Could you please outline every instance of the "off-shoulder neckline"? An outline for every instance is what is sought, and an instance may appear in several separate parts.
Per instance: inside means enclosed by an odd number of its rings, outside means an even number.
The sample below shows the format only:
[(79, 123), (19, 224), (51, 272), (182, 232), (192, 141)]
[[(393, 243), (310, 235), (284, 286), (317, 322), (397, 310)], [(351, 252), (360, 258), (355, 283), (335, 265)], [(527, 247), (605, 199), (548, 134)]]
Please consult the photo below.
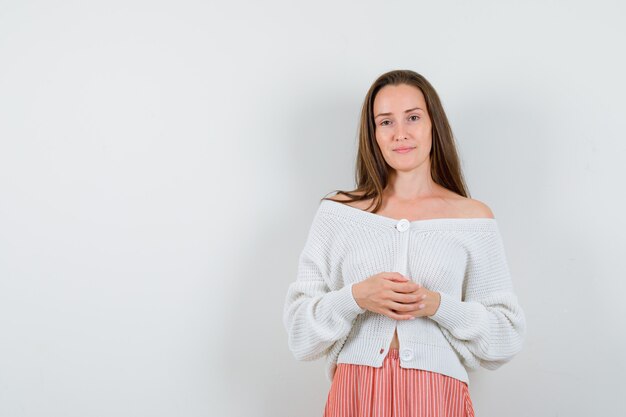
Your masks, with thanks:
[(390, 226), (395, 227), (400, 222), (408, 223), (411, 229), (429, 229), (433, 228), (454, 229), (458, 227), (462, 229), (468, 228), (472, 229), (476, 228), (484, 230), (497, 230), (497, 222), (496, 218), (486, 217), (451, 217), (409, 220), (405, 218), (397, 219), (363, 210), (334, 200), (323, 200), (320, 204), (320, 208), (334, 213), (346, 215), (351, 218), (371, 225)]

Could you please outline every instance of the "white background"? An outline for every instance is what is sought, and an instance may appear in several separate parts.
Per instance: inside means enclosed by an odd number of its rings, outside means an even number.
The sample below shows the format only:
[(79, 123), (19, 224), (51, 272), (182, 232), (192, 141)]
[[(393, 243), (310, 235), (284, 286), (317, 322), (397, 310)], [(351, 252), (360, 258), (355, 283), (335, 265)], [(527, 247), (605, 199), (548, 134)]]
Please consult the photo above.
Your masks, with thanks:
[(471, 392), (477, 416), (566, 416), (613, 415), (622, 408), (626, 369), (624, 241), (625, 115), (624, 5), (617, 1), (445, 2), (406, 1), (284, 2), (140, 1), (20, 1), (0, 1), (0, 415), (4, 417), (163, 416), (321, 416), (329, 387), (322, 361), (298, 362), (290, 354), (281, 317), (287, 286), (295, 277), (298, 256), (320, 198), (332, 190), (352, 188), (359, 106), (375, 77), (391, 69), (411, 69), (424, 75), (439, 92), (456, 137), (472, 197), (489, 204), (499, 222), (517, 294), (529, 321), (524, 351), (499, 370), (471, 372)]

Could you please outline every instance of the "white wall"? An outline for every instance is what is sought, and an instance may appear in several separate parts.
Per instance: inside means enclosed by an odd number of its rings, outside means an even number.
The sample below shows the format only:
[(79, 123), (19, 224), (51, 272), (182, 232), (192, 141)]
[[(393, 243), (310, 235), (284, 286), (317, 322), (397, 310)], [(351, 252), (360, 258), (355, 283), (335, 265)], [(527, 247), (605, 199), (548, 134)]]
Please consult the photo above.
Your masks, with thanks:
[(458, 142), (472, 197), (488, 203), (499, 220), (515, 285), (529, 323), (525, 351), (499, 370), (472, 372), (471, 396), (478, 416), (565, 416), (614, 415), (620, 409), (626, 368), (624, 241), (625, 226), (623, 186), (626, 121), (623, 4), (617, 1), (519, 2), (485, 1), (459, 2), (284, 2), (139, 1), (41, 2), (0, 0), (0, 415), (9, 417), (140, 416), (321, 416), (329, 386), (321, 362), (297, 362), (289, 353), (281, 318), (286, 287), (295, 277), (297, 260), (319, 199), (332, 189), (352, 187), (358, 113), (367, 88), (381, 72), (404, 67), (424, 74), (440, 93)]

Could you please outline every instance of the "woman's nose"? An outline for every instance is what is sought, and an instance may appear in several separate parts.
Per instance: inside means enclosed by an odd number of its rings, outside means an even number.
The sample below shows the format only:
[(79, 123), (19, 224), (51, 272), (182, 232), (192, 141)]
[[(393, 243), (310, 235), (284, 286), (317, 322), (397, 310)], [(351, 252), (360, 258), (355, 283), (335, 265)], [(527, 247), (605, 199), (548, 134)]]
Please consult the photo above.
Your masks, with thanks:
[(404, 127), (400, 125), (401, 126), (397, 127), (395, 132), (394, 133), (394, 139), (399, 140), (406, 138), (406, 133)]

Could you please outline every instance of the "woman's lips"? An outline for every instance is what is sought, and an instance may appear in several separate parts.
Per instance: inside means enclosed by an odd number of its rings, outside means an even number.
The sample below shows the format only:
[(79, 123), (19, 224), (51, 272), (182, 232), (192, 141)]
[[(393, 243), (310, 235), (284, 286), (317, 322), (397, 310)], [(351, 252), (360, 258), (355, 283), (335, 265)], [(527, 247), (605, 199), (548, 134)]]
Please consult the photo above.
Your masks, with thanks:
[(402, 148), (394, 149), (394, 152), (403, 153), (407, 153), (414, 149), (415, 148), (410, 147), (408, 148)]

